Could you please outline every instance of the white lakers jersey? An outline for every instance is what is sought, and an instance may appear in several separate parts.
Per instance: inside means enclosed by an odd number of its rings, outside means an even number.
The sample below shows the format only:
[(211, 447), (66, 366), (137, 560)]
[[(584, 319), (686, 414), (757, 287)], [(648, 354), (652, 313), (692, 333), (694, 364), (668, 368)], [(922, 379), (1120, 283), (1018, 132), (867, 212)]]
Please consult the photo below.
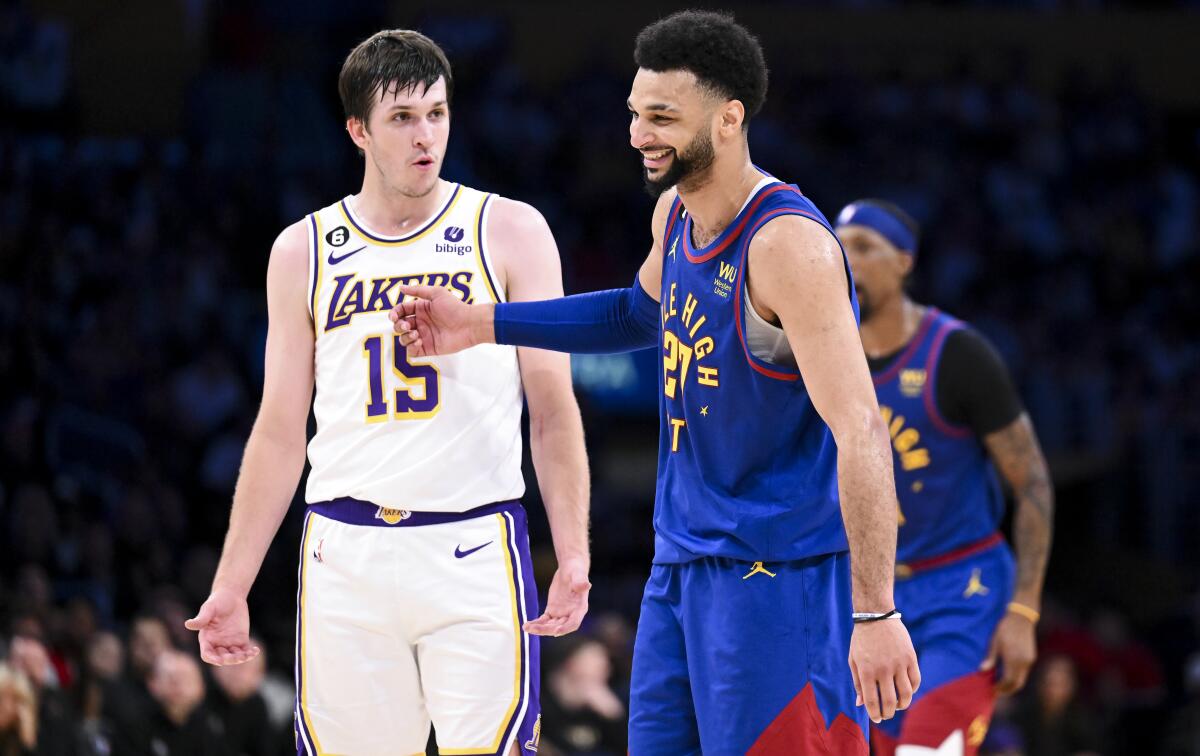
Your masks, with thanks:
[(399, 298), (398, 286), (416, 283), (444, 287), (468, 302), (499, 302), (504, 298), (483, 243), (491, 195), (458, 184), (450, 186), (443, 205), (418, 231), (402, 237), (385, 237), (371, 230), (354, 214), (350, 197), (310, 215), (310, 305), (315, 331), (315, 412), (318, 429), (308, 448), (311, 469), (305, 497), (309, 503), (351, 497), (391, 510), (430, 511), (463, 511), (489, 503), (523, 496), (520, 425), (522, 398), (516, 350), (511, 346), (482, 345), (452, 355), (410, 360), (387, 315)]

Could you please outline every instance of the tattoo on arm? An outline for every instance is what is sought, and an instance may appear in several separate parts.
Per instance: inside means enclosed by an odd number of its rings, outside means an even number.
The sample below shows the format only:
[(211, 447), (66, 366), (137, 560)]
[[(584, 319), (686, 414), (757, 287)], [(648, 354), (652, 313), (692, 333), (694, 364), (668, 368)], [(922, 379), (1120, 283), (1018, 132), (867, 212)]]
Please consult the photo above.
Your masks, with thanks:
[(1023, 412), (1020, 417), (1004, 428), (987, 435), (984, 440), (990, 455), (1003, 477), (1012, 487), (1017, 504), (1014, 520), (1014, 537), (1017, 560), (1016, 600), (1040, 601), (1042, 585), (1051, 547), (1054, 512), (1054, 493), (1047, 466), (1028, 414)]

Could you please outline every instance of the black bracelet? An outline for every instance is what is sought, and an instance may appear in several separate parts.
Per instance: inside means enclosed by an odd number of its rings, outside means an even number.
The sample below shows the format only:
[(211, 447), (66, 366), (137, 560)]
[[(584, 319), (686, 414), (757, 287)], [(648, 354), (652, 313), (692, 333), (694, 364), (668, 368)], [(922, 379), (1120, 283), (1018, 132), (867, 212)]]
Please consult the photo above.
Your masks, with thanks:
[(852, 620), (854, 624), (869, 623), (887, 619), (900, 619), (902, 616), (898, 609), (893, 609), (884, 613), (859, 613), (857, 612), (852, 614)]

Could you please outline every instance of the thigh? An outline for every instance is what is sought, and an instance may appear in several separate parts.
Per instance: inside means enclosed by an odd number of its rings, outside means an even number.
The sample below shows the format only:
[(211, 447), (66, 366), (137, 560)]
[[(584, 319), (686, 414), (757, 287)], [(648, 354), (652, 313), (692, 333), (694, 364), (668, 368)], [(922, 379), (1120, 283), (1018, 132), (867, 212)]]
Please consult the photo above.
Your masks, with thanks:
[[(997, 548), (906, 581), (898, 592), (907, 606), (913, 606), (916, 619), (908, 624), (922, 673), (922, 684), (915, 697), (917, 701), (945, 684), (976, 672), (986, 657), (995, 628), (1004, 614), (1012, 593), (1013, 567), (1011, 556), (1006, 548)], [(902, 607), (907, 621), (910, 612)]]
[(630, 756), (656, 756), (660, 754), (700, 754), (700, 745), (683, 632), (677, 613), (679, 609), (679, 572), (686, 568), (682, 565), (653, 565), (644, 593), (636, 632), (630, 690), (629, 749)]
[(394, 618), (387, 609), (395, 602), (394, 585), (378, 567), (389, 551), (388, 531), (370, 527), (347, 525), (310, 513), (306, 517), (299, 574), (296, 668), (296, 719), (299, 753), (352, 753), (364, 756), (423, 753), (430, 726), (412, 648), (393, 630)]
[(1012, 591), (1013, 569), (1011, 556), (1006, 548), (998, 548), (913, 579), (911, 586), (905, 585), (906, 601), (922, 607), (920, 618), (911, 628), (924, 681), (903, 721), (898, 738), (899, 745), (938, 747), (947, 742), (961, 743), (961, 753), (973, 754), (983, 740), (995, 703), (993, 673), (978, 671), (986, 656), (996, 625), (1003, 616)]
[(411, 586), (416, 594), (412, 601), (421, 603), (421, 620), (415, 634), (422, 685), (441, 753), (506, 755), (514, 742), (527, 749), (536, 748), (539, 713), (539, 639), (522, 631), (524, 623), (538, 614), (524, 511), (517, 509), (466, 521), (411, 530), (421, 541), (413, 544), (409, 554), (419, 559), (425, 582)]
[(865, 719), (855, 708), (853, 685), (847, 664), (851, 619), (848, 562), (844, 555), (760, 566), (731, 560), (711, 559), (691, 563), (684, 586), (684, 630), (704, 754), (781, 754), (829, 752), (843, 754), (866, 753)]

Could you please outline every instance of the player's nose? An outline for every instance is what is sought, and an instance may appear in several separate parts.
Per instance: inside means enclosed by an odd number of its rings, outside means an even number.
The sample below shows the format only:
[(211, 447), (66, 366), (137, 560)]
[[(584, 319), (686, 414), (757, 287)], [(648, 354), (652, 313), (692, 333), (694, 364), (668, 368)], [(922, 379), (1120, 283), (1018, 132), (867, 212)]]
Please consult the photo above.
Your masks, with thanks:
[(413, 145), (422, 149), (427, 149), (433, 144), (434, 136), (434, 130), (433, 125), (426, 120), (422, 119), (416, 128), (413, 134)]
[(633, 148), (640, 150), (652, 143), (651, 136), (648, 129), (644, 126), (644, 122), (639, 119), (635, 118), (630, 121), (630, 143)]

